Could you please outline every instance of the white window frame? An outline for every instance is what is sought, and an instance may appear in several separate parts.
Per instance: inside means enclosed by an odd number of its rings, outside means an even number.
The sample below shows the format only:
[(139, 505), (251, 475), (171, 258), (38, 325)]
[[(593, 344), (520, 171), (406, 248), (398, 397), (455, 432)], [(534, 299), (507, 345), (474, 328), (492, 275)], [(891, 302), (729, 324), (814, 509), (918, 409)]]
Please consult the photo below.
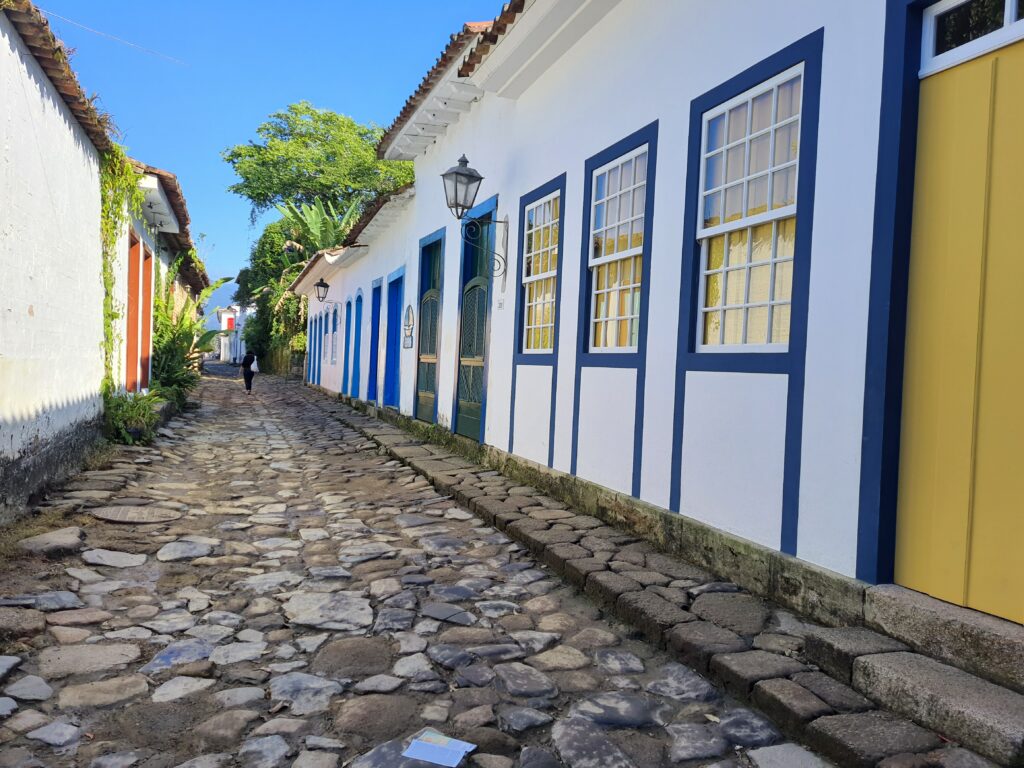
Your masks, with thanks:
[[(561, 190), (556, 190), (550, 194), (526, 206), (523, 212), (523, 256), (521, 268), (521, 282), (523, 293), (523, 313), (521, 330), (522, 336), (520, 351), (524, 354), (534, 355), (539, 354), (553, 354), (557, 329), (558, 276), (562, 258), (560, 243), (564, 213), (564, 202), (561, 198)], [(526, 251), (528, 228), (528, 218), (530, 211), (541, 208), (544, 204), (559, 199), (558, 217), (549, 222), (558, 226), (558, 238), (549, 247), (549, 268), (547, 272), (526, 276), (527, 259), (532, 255)], [(551, 344), (550, 348), (527, 348), (528, 332), (533, 328), (543, 328), (547, 326), (528, 326), (529, 307), (527, 286), (531, 283), (540, 281), (554, 277), (555, 283), (555, 295), (552, 303)], [(550, 255), (553, 251), (556, 255), (557, 263), (554, 269), (550, 269)], [(539, 253), (546, 249), (540, 248), (535, 253)]]
[(937, 17), (963, 4), (969, 0), (941, 0), (923, 11), (921, 58), (919, 77), (923, 78), (980, 56), (1024, 38), (1024, 18), (1018, 19), (1018, 8), (1024, 4), (1024, 0), (1006, 0), (1002, 27), (990, 33), (938, 55), (934, 54), (936, 39)]
[[(647, 194), (650, 181), (650, 144), (646, 143), (620, 155), (596, 169), (591, 173), (590, 218), (588, 229), (588, 268), (590, 280), (587, 331), (587, 352), (597, 354), (610, 354), (637, 353), (638, 345), (598, 347), (594, 345), (594, 334), (597, 285), (595, 271), (597, 267), (638, 256), (644, 257), (644, 250), (648, 240), (647, 224), (652, 213), (647, 207)], [(613, 254), (594, 258), (593, 238), (595, 234), (596, 210), (598, 204), (606, 202), (607, 197), (599, 201), (596, 197), (596, 181), (598, 176), (613, 168), (620, 166), (625, 162), (647, 154), (644, 184), (643, 243), (638, 247), (631, 247)], [(638, 309), (635, 321), (638, 327), (643, 311), (644, 288), (643, 265), (638, 285), (641, 303)], [(602, 320), (621, 319), (608, 317)], [(633, 184), (630, 189), (634, 189), (639, 185)], [(622, 192), (621, 185), (616, 196)]]
[[(775, 150), (775, 120), (776, 98), (772, 100), (772, 119), (769, 130), (768, 169), (769, 187), (767, 194), (768, 208), (765, 212), (704, 228), (704, 195), (713, 190), (705, 190), (707, 131), (710, 121), (739, 105), (749, 102), (756, 96), (775, 88), (797, 76), (801, 76), (800, 95), (800, 108), (796, 117), (785, 122), (798, 122), (798, 136), (802, 139), (806, 81), (804, 63), (802, 62), (706, 111), (701, 118), (700, 166), (697, 210), (697, 238), (699, 242), (698, 274), (699, 278), (695, 348), (700, 353), (723, 354), (752, 353), (784, 353), (788, 351), (788, 342), (753, 344), (742, 343), (709, 345), (703, 343), (705, 314), (704, 310), (708, 249), (710, 238), (796, 217), (800, 195), (799, 171), (803, 153), (802, 140), (799, 144), (796, 159), (777, 166), (772, 164)], [(793, 204), (775, 209), (771, 208), (772, 193), (771, 178), (775, 171), (790, 167), (796, 168), (795, 200)], [(768, 290), (774, 290), (776, 255), (776, 239), (774, 234), (777, 228), (773, 226), (772, 254), (768, 263), (771, 267)], [(720, 150), (724, 155), (730, 146), (739, 145), (739, 141), (730, 143), (727, 136)], [(737, 181), (726, 182), (723, 163), (723, 184), (715, 189), (721, 190)], [(790, 294), (790, 330), (792, 327), (792, 284)], [(751, 306), (745, 302), (734, 308), (746, 310)], [(747, 133), (741, 141), (748, 142), (751, 134)], [(725, 205), (723, 193), (722, 214), (724, 219)], [(727, 308), (723, 294), (722, 311)], [(769, 335), (771, 328), (771, 315), (769, 315)], [(744, 175), (743, 180), (749, 179), (750, 175)], [(749, 278), (745, 290), (749, 291)], [(747, 203), (745, 198), (743, 204), (744, 211)]]

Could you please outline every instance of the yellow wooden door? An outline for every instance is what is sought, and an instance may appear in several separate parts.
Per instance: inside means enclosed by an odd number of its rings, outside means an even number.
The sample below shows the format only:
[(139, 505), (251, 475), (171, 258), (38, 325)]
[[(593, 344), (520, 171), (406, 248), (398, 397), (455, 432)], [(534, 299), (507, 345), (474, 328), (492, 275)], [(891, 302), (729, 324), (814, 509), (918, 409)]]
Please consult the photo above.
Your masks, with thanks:
[(896, 582), (939, 598), (1024, 623), (1024, 41), (925, 78), (921, 86), (910, 274), (897, 529)]

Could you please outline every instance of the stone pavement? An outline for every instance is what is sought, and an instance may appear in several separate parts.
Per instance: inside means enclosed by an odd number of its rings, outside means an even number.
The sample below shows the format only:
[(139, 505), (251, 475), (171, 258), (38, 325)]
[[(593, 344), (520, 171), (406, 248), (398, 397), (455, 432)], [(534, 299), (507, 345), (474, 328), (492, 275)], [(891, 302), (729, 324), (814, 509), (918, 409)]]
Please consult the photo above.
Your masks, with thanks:
[[(804, 638), (811, 630), (801, 620), (536, 492), (413, 441), (299, 384), (261, 375), (248, 399), (239, 379), (204, 378), (198, 410), (171, 422), (151, 448), (125, 449), (109, 469), (83, 473), (45, 503), (75, 517), (76, 525), (26, 542), (31, 555), (3, 566), (0, 583), (0, 766), (167, 767), (430, 768), (400, 756), (406, 739), (427, 726), (478, 745), (463, 764), (483, 768), (653, 768), (684, 766), (808, 768), (830, 764), (784, 738), (814, 719), (817, 743), (842, 765), (979, 766), (990, 764), (897, 717), (873, 710), (872, 703), (804, 661)], [(419, 463), (436, 461), (454, 490), (444, 492), (384, 449), (385, 444)], [(486, 522), (452, 498), (472, 498)]]

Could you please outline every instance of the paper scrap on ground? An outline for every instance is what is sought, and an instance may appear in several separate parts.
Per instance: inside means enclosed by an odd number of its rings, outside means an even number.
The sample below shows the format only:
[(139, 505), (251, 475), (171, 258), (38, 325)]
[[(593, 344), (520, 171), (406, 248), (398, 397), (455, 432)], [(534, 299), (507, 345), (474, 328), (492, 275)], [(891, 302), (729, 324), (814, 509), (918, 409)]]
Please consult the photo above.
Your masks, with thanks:
[(456, 768), (466, 754), (476, 749), (476, 745), (446, 736), (431, 728), (427, 728), (416, 735), (401, 756), (433, 763), (450, 768)]

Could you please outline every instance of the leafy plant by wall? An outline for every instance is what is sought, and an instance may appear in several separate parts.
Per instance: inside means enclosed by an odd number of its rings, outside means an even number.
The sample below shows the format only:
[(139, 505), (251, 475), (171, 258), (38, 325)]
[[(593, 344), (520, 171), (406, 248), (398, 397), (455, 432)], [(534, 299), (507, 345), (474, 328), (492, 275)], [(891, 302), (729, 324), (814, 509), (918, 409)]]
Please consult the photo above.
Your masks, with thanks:
[[(213, 292), (225, 283), (229, 278), (217, 280), (203, 290), (195, 300), (188, 296), (176, 304), (174, 282), (185, 256), (178, 257), (165, 274), (156, 273), (154, 287), (152, 376), (153, 390), (180, 407), (184, 406), (188, 393), (198, 384), (202, 355), (212, 350), (212, 342), (221, 333), (217, 330), (206, 330), (204, 317), (199, 310), (205, 306)], [(195, 258), (194, 252), (189, 258)]]
[(104, 433), (109, 440), (129, 445), (138, 444), (147, 444), (152, 441), (159, 418), (158, 407), (164, 400), (154, 393), (145, 394), (139, 393), (122, 392), (104, 394)]
[(105, 394), (112, 393), (116, 387), (114, 379), (114, 352), (117, 342), (115, 323), (120, 316), (120, 308), (116, 306), (114, 295), (115, 287), (115, 269), (118, 243), (132, 216), (140, 218), (145, 195), (138, 186), (139, 177), (123, 148), (113, 142), (111, 148), (102, 154), (100, 163), (102, 283), (104, 288), (103, 309), (103, 339), (102, 344), (104, 368), (101, 392)]

